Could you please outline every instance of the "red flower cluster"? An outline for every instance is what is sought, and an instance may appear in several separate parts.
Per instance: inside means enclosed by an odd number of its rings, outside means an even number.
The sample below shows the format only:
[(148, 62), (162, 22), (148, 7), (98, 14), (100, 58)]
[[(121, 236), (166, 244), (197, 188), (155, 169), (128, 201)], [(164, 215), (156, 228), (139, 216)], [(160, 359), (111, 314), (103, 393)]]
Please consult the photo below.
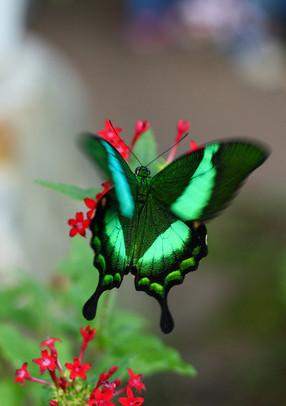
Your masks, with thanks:
[[(118, 127), (113, 126), (110, 120), (106, 120), (104, 129), (100, 130), (97, 135), (99, 135), (113, 145), (125, 160), (128, 160), (129, 156), (140, 136), (150, 129), (150, 123), (146, 120), (138, 120), (135, 125), (135, 131), (130, 146), (127, 145), (120, 136), (122, 129)], [(85, 198), (84, 202), (87, 208), (89, 209), (85, 215), (83, 212), (77, 212), (74, 218), (68, 220), (68, 223), (71, 228), (69, 234), (72, 238), (77, 235), (86, 236), (86, 231), (89, 227), (92, 219), (95, 213), (96, 207), (98, 203), (102, 198), (110, 189), (112, 186), (110, 182), (107, 181), (102, 183), (103, 189), (99, 194), (97, 194), (95, 199)], [(187, 134), (190, 129), (190, 123), (186, 120), (179, 120), (177, 124), (177, 132), (174, 145), (171, 149), (166, 161), (166, 165), (174, 160), (177, 151), (178, 145), (184, 135)], [(189, 144), (190, 148), (188, 152), (191, 153), (200, 147), (192, 139)]]
[[(111, 379), (113, 375), (117, 372), (118, 367), (112, 366), (108, 371), (101, 373), (94, 387), (90, 389), (86, 382), (87, 376), (86, 374), (93, 365), (81, 362), (90, 341), (94, 339), (97, 330), (88, 327), (79, 329), (82, 337), (82, 342), (79, 357), (74, 358), (72, 363), (65, 363), (65, 371), (61, 365), (55, 345), (55, 343), (60, 340), (56, 338), (49, 338), (42, 343), (40, 347), (45, 348), (41, 352), (41, 357), (33, 360), (39, 367), (41, 374), (48, 372), (53, 382), (57, 394), (54, 399), (50, 400), (49, 406), (60, 406), (59, 398), (63, 400), (66, 393), (67, 404), (69, 399), (80, 401), (84, 404), (91, 406), (115, 406), (114, 401), (117, 399), (120, 405), (127, 406), (141, 406), (144, 402), (144, 398), (139, 396), (135, 397), (132, 388), (139, 392), (146, 389), (142, 381), (142, 374), (136, 374), (130, 369), (128, 369), (129, 378), (126, 386), (121, 387), (122, 383), (120, 379)], [(16, 370), (16, 374), (15, 381), (22, 384), (27, 380), (39, 383), (44, 385), (51, 386), (50, 381), (31, 376), (28, 370), (28, 363), (24, 362), (22, 367)], [(77, 380), (77, 388), (73, 399), (74, 381)], [(79, 382), (82, 382), (82, 399), (80, 389)], [(89, 395), (87, 389), (89, 388)]]

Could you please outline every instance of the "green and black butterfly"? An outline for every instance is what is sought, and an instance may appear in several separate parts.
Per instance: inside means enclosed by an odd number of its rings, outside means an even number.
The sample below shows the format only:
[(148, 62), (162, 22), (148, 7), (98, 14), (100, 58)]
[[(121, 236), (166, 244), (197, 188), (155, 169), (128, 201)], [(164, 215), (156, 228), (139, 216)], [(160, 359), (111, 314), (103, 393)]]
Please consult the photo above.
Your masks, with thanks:
[(243, 140), (234, 140), (209, 143), (191, 153), (183, 155), (152, 177), (147, 166), (139, 166), (133, 173), (128, 164), (111, 144), (99, 136), (86, 134), (79, 139), (81, 148), (103, 171), (107, 179), (112, 179), (113, 188), (99, 201), (90, 229), (92, 233), (91, 245), (95, 253), (94, 264), (99, 272), (99, 281), (96, 290), (83, 307), (83, 316), (90, 321), (95, 317), (97, 305), (100, 296), (104, 291), (121, 285), (124, 275), (130, 272), (135, 276), (135, 289), (144, 291), (157, 299), (161, 307), (161, 328), (164, 333), (169, 333), (175, 326), (167, 304), (167, 295), (172, 286), (182, 283), (186, 274), (197, 269), (200, 259), (207, 255), (206, 228), (204, 223), (214, 217), (229, 204), (248, 175), (265, 161), (268, 155), (267, 148), (257, 143)]

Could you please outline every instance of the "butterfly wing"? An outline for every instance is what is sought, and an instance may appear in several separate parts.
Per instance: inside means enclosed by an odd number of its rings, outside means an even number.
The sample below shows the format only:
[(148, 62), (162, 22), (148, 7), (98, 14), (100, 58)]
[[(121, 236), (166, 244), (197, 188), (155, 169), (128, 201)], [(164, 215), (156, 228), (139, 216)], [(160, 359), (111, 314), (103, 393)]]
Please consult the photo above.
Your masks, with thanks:
[(228, 142), (218, 142), (206, 144), (205, 146), (187, 155), (184, 155), (173, 162), (155, 176), (152, 180), (151, 188), (156, 198), (166, 205), (179, 218), (186, 221), (195, 220), (206, 221), (216, 216), (221, 210), (225, 208), (234, 197), (241, 186), (250, 173), (263, 163), (269, 154), (265, 147), (256, 143), (247, 142), (240, 140), (235, 140)]
[(86, 133), (88, 134), (82, 134), (80, 138), (80, 147), (83, 151), (103, 172), (107, 179), (111, 179), (115, 189), (117, 201), (118, 199), (120, 213), (124, 216), (130, 218), (133, 216), (135, 207), (134, 200), (134, 196), (136, 192), (137, 181), (135, 176), (130, 169), (127, 163), (110, 143), (98, 136)]
[(95, 254), (94, 261), (94, 266), (98, 269), (99, 275), (98, 285), (94, 293), (86, 303), (83, 308), (83, 314), (86, 319), (90, 320), (94, 318), (96, 313), (97, 304), (101, 294), (105, 291), (120, 286), (130, 260), (130, 258), (127, 253), (127, 247), (125, 241), (123, 219), (131, 225), (133, 221), (120, 216), (118, 208), (119, 204), (115, 196), (114, 190), (110, 190), (98, 203), (97, 209), (90, 228), (92, 233), (91, 244)]
[(132, 254), (132, 264), (131, 271), (135, 276), (135, 289), (144, 291), (157, 299), (161, 307), (161, 330), (166, 333), (170, 332), (173, 328), (174, 323), (167, 304), (167, 295), (172, 286), (182, 283), (186, 274), (197, 269), (200, 259), (207, 255), (206, 236), (206, 227), (202, 224), (196, 227), (192, 224), (187, 224), (179, 219), (169, 211), (151, 194), (148, 198), (141, 212), (138, 224), (137, 233), (134, 250)]

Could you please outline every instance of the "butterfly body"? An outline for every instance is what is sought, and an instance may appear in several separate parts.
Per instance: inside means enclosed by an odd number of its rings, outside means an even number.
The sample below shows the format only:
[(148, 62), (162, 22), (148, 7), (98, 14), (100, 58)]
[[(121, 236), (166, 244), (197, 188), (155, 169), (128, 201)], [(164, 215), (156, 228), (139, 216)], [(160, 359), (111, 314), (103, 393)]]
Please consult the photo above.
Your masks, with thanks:
[(92, 160), (100, 163), (108, 179), (112, 179), (114, 187), (98, 202), (97, 210), (90, 227), (92, 233), (91, 244), (95, 254), (94, 265), (99, 270), (99, 281), (95, 292), (83, 307), (83, 315), (89, 320), (95, 318), (97, 303), (100, 296), (104, 291), (121, 285), (124, 275), (131, 272), (134, 276), (136, 290), (141, 290), (157, 299), (161, 307), (161, 328), (166, 334), (173, 329), (173, 321), (167, 305), (167, 295), (172, 286), (182, 283), (186, 274), (197, 269), (200, 260), (207, 255), (206, 230), (205, 222), (218, 214), (233, 197), (247, 175), (265, 160), (267, 153), (264, 148), (254, 143), (238, 141), (210, 143), (191, 154), (182, 156), (152, 177), (148, 168), (140, 165), (133, 173), (127, 163), (109, 143), (97, 136), (88, 135), (83, 138), (82, 147)]

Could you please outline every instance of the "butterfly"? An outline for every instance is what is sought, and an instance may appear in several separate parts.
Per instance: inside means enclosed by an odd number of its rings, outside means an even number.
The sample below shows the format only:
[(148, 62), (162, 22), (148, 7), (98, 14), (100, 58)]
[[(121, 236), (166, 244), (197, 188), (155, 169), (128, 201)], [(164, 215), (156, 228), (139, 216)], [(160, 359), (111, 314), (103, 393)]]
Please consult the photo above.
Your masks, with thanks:
[(94, 293), (83, 306), (83, 316), (90, 321), (95, 317), (98, 300), (103, 292), (115, 287), (119, 288), (125, 275), (129, 273), (134, 275), (136, 290), (143, 291), (157, 299), (161, 308), (160, 326), (164, 333), (169, 333), (174, 328), (174, 322), (167, 303), (168, 292), (175, 285), (182, 283), (186, 274), (197, 269), (199, 261), (208, 254), (206, 222), (218, 215), (232, 200), (248, 175), (265, 161), (269, 153), (267, 148), (259, 143), (237, 139), (208, 143), (191, 153), (183, 155), (165, 167), (152, 177), (147, 166), (138, 166), (134, 173), (116, 149), (106, 140), (96, 135), (83, 134), (80, 139), (80, 148), (103, 172), (112, 182), (113, 187), (98, 203), (95, 215), (90, 226), (91, 234), (91, 246), (94, 251), (94, 266), (98, 269), (99, 275), (98, 285)]

